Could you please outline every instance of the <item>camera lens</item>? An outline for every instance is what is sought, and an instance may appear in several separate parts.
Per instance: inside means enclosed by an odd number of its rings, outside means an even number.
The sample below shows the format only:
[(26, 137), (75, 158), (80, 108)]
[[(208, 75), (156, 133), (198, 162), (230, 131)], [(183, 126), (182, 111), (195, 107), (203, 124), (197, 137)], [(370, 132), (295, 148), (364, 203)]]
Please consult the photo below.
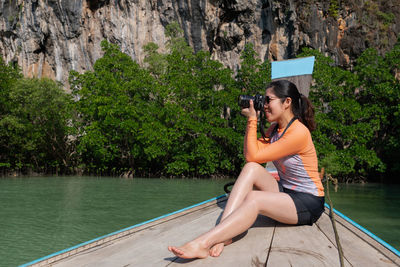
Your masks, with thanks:
[(238, 103), (241, 108), (249, 108), (250, 106), (250, 100), (253, 100), (253, 102), (255, 98), (252, 96), (244, 95), (240, 95), (238, 99)]

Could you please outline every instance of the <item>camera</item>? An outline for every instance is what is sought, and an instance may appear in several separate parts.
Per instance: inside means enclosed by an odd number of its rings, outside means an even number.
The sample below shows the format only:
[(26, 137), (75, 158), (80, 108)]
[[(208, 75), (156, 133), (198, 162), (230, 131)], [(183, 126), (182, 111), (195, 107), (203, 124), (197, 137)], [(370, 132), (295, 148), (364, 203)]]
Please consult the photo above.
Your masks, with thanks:
[(241, 95), (239, 96), (238, 101), (239, 106), (243, 109), (244, 108), (249, 108), (250, 106), (250, 100), (253, 100), (254, 107), (256, 111), (260, 111), (263, 110), (264, 103), (265, 99), (265, 96), (258, 94), (254, 95), (256, 96)]

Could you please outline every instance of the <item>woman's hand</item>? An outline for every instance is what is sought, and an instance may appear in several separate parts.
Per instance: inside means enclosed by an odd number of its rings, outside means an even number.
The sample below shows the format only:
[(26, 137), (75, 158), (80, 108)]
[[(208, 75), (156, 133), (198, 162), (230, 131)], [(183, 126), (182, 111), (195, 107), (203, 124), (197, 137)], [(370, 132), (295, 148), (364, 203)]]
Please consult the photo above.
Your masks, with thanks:
[(255, 109), (254, 110), (254, 105), (253, 100), (250, 100), (249, 103), (250, 104), (249, 108), (246, 108), (242, 109), (241, 114), (248, 118), (251, 117), (257, 117), (257, 113)]

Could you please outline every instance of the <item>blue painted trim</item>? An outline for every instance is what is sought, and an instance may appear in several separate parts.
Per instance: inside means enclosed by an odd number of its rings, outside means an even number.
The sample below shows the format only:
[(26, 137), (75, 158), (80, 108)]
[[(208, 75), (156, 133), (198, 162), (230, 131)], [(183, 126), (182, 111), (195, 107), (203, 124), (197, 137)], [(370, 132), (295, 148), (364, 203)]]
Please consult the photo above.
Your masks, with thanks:
[[(338, 215), (356, 227), (368, 235), (381, 244), (398, 256), (400, 257), (400, 251), (399, 251), (395, 248), (377, 236), (371, 232), (354, 221), (342, 213), (333, 208), (333, 211)], [(330, 207), (326, 202), (325, 205), (329, 210), (330, 208)]]
[(77, 245), (57, 252), (49, 255), (27, 263), (21, 265), (18, 267), (26, 267), (42, 261), (50, 258), (64, 253), (75, 249), (80, 247), (94, 242), (107, 237), (118, 234), (125, 231), (129, 230), (157, 220), (182, 212), (190, 209), (207, 203), (216, 200), (220, 199), (226, 196), (226, 194), (224, 194), (202, 202), (179, 210), (158, 217), (126, 228), (111, 233), (94, 239)]
[(311, 57), (307, 57), (287, 60), (279, 61), (275, 61), (271, 62), (271, 79), (275, 79), (285, 77), (312, 74), (314, 65), (315, 58), (316, 57), (312, 56)]

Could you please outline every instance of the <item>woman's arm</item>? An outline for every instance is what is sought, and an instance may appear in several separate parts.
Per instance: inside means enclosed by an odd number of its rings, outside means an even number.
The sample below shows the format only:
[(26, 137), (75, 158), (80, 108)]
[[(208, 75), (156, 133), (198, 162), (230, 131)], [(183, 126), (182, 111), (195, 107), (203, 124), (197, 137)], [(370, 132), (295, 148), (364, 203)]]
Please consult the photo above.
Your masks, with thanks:
[(247, 137), (248, 133), (249, 125), (251, 121), (255, 121), (254, 128), (255, 126), (255, 130), (257, 133), (257, 113), (254, 108), (254, 104), (252, 100), (250, 100), (249, 103), (249, 108), (246, 108), (242, 109), (241, 114), (246, 117), (248, 118), (244, 142), (244, 154), (246, 157), (247, 151), (247, 142), (248, 138)]
[(273, 161), (284, 157), (290, 155), (297, 154), (307, 143), (307, 132), (301, 127), (295, 127), (295, 123), (290, 127), (284, 135), (284, 136), (274, 143), (270, 144), (257, 140), (257, 119), (249, 118), (247, 126), (244, 144), (245, 144), (245, 157), (247, 162), (251, 162), (264, 163), (269, 161)]
[(257, 131), (257, 118), (255, 117), (249, 117), (247, 121), (247, 125), (244, 140), (244, 154), (246, 158), (247, 152), (247, 145), (249, 138), (248, 139), (249, 129), (251, 129), (254, 125), (252, 123), (252, 121), (255, 121), (255, 129), (256, 133)]

